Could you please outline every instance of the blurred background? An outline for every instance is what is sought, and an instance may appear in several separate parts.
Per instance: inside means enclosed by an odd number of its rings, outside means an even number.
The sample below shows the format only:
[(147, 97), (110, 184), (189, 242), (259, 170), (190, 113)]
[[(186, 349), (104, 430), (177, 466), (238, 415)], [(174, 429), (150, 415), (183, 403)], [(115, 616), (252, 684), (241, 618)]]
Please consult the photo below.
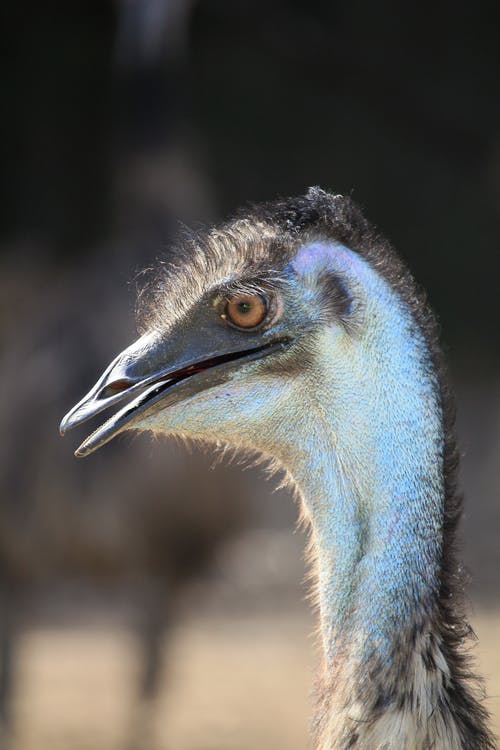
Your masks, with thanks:
[(72, 458), (79, 436), (58, 437), (61, 416), (88, 390), (109, 360), (133, 339), (137, 273), (168, 254), (170, 241), (180, 226), (218, 221), (243, 203), (303, 192), (312, 184), (352, 195), (408, 261), (439, 315), (457, 396), (465, 493), (464, 554), (471, 573), (472, 622), (480, 638), (477, 653), (498, 730), (500, 719), (500, 489), (499, 250), (500, 168), (498, 3), (417, 3), (319, 0), (96, 0), (36, 3), (25, 0), (2, 4), (3, 33), (0, 237), (0, 750), (138, 750), (264, 750), (307, 747), (308, 697), (315, 658), (310, 637), (314, 622), (303, 600), (303, 535), (294, 531), (296, 507), (283, 490), (275, 493), (256, 471), (211, 466), (211, 459), (141, 438), (122, 438), (84, 462)]

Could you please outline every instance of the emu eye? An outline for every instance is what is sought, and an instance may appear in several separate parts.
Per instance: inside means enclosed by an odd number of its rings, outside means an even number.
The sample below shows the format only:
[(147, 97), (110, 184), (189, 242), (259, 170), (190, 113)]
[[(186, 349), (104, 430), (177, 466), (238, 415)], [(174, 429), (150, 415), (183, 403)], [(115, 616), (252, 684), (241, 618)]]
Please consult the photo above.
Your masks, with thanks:
[(258, 293), (239, 293), (230, 298), (226, 304), (224, 315), (231, 323), (239, 328), (243, 328), (248, 329), (257, 327), (264, 319), (268, 311), (268, 307), (266, 299)]

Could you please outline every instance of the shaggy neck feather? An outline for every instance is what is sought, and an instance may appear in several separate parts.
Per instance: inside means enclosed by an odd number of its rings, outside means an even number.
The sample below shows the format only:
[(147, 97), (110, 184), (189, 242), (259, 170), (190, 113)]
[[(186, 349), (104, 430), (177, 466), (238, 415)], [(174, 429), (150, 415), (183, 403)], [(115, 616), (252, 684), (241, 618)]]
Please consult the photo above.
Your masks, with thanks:
[[(314, 243), (300, 250), (293, 264), (306, 280), (318, 275), (319, 266), (328, 267), (344, 278), (357, 297), (354, 313), (363, 318), (357, 330), (347, 333), (336, 326), (326, 331), (317, 345), (323, 378), (309, 385), (308, 392), (314, 395), (311, 407), (310, 444), (292, 471), (301, 490), (311, 521), (318, 566), (318, 589), (325, 651), (328, 661), (335, 657), (337, 639), (344, 633), (355, 632), (359, 638), (360, 658), (367, 658), (372, 650), (386, 656), (397, 630), (407, 622), (417, 607), (424, 607), (437, 595), (444, 503), (442, 418), (436, 379), (429, 360), (426, 343), (410, 313), (389, 285), (358, 254), (338, 244)], [(341, 350), (343, 363), (331, 361), (330, 352)]]
[[(318, 343), (324, 376), (300, 387), (313, 395), (308, 415), (308, 444), (295, 452), (290, 467), (311, 524), (313, 549), (317, 568), (317, 590), (330, 705), (336, 728), (324, 731), (347, 742), (354, 715), (365, 722), (374, 718), (373, 711), (385, 689), (383, 685), (369, 686), (375, 672), (385, 681), (396, 680), (400, 664), (401, 637), (408, 639), (416, 623), (427, 639), (438, 598), (444, 504), (442, 417), (435, 375), (430, 365), (426, 344), (407, 310), (386, 283), (351, 251), (335, 246), (335, 268), (361, 288), (367, 304), (362, 314), (371, 325), (351, 334), (332, 327)], [(433, 687), (422, 683), (420, 652), (414, 664), (407, 640), (405, 647), (408, 660), (407, 685), (424, 696), (433, 695)], [(417, 726), (407, 722), (407, 727), (393, 734), (400, 747), (419, 747)], [(328, 358), (335, 337), (335, 350), (342, 346), (346, 368)], [(316, 262), (324, 246), (315, 247), (313, 255), (309, 247), (303, 265)], [(434, 708), (420, 702), (422, 726)], [(352, 747), (378, 747), (372, 727), (369, 741)], [(442, 664), (437, 690), (446, 678), (447, 664)]]
[(398, 370), (403, 363), (391, 361), (391, 370), (383, 372), (377, 383), (376, 362), (362, 364), (358, 386), (363, 398), (328, 404), (328, 389), (317, 394), (320, 403), (311, 418), (315, 423), (311, 433), (316, 449), (302, 462), (296, 462), (293, 471), (311, 521), (314, 546), (317, 554), (318, 590), (325, 655), (330, 663), (335, 657), (338, 640), (347, 637), (360, 660), (369, 659), (374, 652), (386, 658), (389, 654), (394, 638), (416, 613), (431, 607), (437, 595), (442, 541), (443, 497), (441, 421), (433, 384), (426, 373), (416, 344), (413, 353), (406, 348), (405, 374)]

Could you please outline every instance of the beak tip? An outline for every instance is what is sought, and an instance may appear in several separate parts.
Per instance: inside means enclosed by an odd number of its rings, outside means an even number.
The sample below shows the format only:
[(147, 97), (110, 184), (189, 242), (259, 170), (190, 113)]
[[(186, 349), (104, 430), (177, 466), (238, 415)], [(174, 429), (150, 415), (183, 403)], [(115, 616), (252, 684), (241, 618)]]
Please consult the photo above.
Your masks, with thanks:
[(60, 423), (59, 428), (59, 432), (62, 437), (65, 436), (67, 432), (75, 426), (75, 418), (76, 408), (73, 408), (64, 416)]
[(92, 445), (92, 435), (83, 441), (75, 451), (74, 454), (76, 458), (82, 458), (86, 457), (91, 454), (96, 446)]
[(69, 411), (62, 419), (59, 426), (59, 432), (61, 436), (65, 436), (67, 432), (68, 432), (88, 419), (93, 414), (87, 415), (86, 409), (82, 407), (83, 402), (80, 402)]

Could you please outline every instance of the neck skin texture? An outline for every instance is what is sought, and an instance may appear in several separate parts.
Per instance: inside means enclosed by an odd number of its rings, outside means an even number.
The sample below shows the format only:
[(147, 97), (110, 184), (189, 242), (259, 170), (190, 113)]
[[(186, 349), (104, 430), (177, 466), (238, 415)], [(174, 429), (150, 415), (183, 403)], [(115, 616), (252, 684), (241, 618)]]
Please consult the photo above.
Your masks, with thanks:
[[(437, 642), (432, 642), (431, 619), (436, 613), (441, 559), (444, 504), (443, 459), (443, 428), (435, 375), (430, 364), (426, 344), (408, 311), (390, 287), (356, 254), (342, 246), (312, 245), (300, 252), (296, 264), (302, 273), (314, 270), (311, 265), (330, 261), (359, 290), (363, 323), (357, 331), (347, 333), (332, 327), (318, 344), (324, 356), (319, 378), (300, 389), (314, 395), (308, 414), (308, 426), (299, 433), (310, 435), (310, 445), (295, 446), (290, 471), (298, 488), (311, 528), (324, 659), (324, 675), (321, 680), (317, 726), (318, 748), (420, 749), (461, 747), (452, 728), (437, 727), (446, 736), (441, 744), (429, 744), (428, 733), (432, 715), (439, 725), (435, 702), (450, 673)], [(422, 664), (422, 647), (432, 647), (437, 670), (428, 676)], [(343, 349), (332, 370), (332, 352), (337, 352)], [(399, 694), (406, 690), (408, 700)]]

